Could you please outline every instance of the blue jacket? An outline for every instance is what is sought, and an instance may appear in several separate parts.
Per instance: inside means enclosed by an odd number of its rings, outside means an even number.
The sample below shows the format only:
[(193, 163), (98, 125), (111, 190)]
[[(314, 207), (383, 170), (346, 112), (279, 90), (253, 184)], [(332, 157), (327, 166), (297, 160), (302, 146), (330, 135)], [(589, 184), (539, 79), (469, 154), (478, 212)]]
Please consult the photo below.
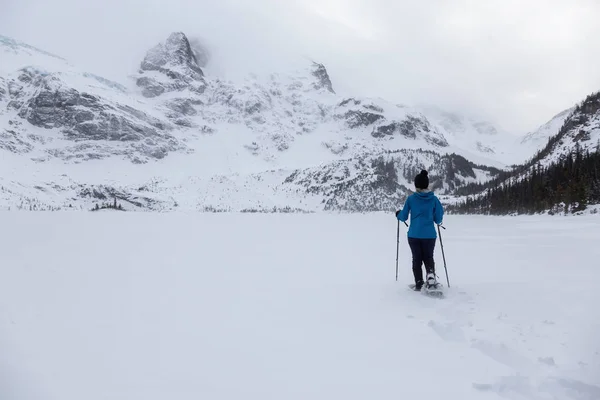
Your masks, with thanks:
[(399, 221), (406, 222), (410, 214), (411, 219), (407, 237), (428, 239), (437, 238), (437, 234), (434, 224), (441, 224), (442, 222), (444, 211), (439, 199), (435, 196), (433, 192), (429, 191), (427, 192), (415, 192), (406, 199), (404, 207), (397, 216)]

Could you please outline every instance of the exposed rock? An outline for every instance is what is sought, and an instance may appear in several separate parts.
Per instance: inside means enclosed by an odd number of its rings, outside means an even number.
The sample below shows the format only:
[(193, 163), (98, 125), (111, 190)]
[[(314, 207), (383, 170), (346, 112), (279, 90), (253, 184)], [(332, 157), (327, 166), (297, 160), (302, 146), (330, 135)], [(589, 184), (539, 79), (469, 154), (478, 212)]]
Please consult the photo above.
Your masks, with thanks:
[(24, 96), (23, 89), (24, 91), (24, 84), (20, 83), (13, 80), (9, 80), (7, 86), (8, 92), (8, 96), (10, 100), (8, 106), (10, 108), (17, 110), (21, 108), (24, 102), (21, 100)]
[[(58, 157), (64, 160), (82, 161), (105, 158), (116, 155), (123, 155), (131, 158), (135, 153), (154, 158), (163, 158), (167, 152), (177, 150), (183, 147), (180, 143), (166, 132), (169, 128), (168, 124), (133, 107), (104, 99), (98, 95), (82, 92), (68, 86), (61, 79), (60, 74), (47, 74), (31, 68), (26, 68), (20, 71), (18, 78), (10, 82), (8, 93), (11, 100), (7, 106), (18, 110), (18, 116), (34, 126), (49, 129), (60, 129), (68, 139), (82, 143), (58, 149), (44, 149), (49, 156)], [(28, 135), (29, 142), (20, 136), (20, 132), (9, 130), (0, 136), (0, 146), (11, 149), (15, 152), (31, 152), (33, 142), (40, 142), (35, 135)], [(125, 143), (131, 143), (122, 148), (100, 143), (89, 143), (88, 141), (98, 142), (103, 141)], [(133, 143), (151, 139), (152, 144), (133, 145)], [(9, 125), (19, 126), (18, 120), (9, 120)], [(39, 161), (45, 157), (38, 157)]]
[(245, 102), (244, 107), (244, 111), (248, 114), (253, 114), (258, 113), (263, 110), (265, 106), (261, 99), (256, 96), (251, 96), (253, 97), (249, 99)]
[(178, 126), (189, 128), (193, 127), (194, 125), (189, 119), (183, 118), (175, 118), (174, 120), (173, 118), (173, 123)]
[[(137, 79), (136, 83), (142, 90), (142, 94), (146, 97), (155, 97), (160, 95), (166, 91), (180, 91), (188, 89), (195, 93), (202, 94), (206, 87), (203, 77), (204, 75), (199, 65), (195, 55), (186, 36), (180, 32), (176, 32), (171, 34), (164, 44), (160, 43), (150, 50), (149, 50), (140, 66), (140, 74), (150, 73), (150, 76), (142, 76)], [(157, 71), (160, 75), (151, 75)]]
[(192, 116), (197, 114), (197, 112), (192, 101), (189, 99), (175, 99), (166, 103), (166, 106), (170, 109), (183, 115)]
[(203, 73), (190, 46), (190, 44), (185, 34), (178, 32), (174, 32), (168, 37), (165, 44), (160, 43), (150, 50), (149, 50), (141, 64), (141, 69), (145, 71), (158, 71), (164, 73), (173, 79), (190, 78), (199, 80), (203, 77)]
[(294, 140), (293, 136), (287, 133), (276, 133), (272, 135), (271, 134), (271, 139), (279, 151), (284, 151), (288, 149), (289, 149), (290, 143)]
[(361, 103), (361, 101), (353, 98), (347, 98), (349, 99), (345, 99), (338, 104), (339, 107), (342, 107), (347, 105), (351, 103), (354, 105), (360, 105)]
[(313, 76), (317, 78), (317, 82), (314, 83), (313, 86), (317, 90), (325, 88), (327, 90), (332, 93), (336, 93), (333, 89), (331, 80), (325, 67), (323, 64), (313, 63), (313, 69), (314, 67), (313, 73), (312, 71)]
[(494, 149), (490, 147), (483, 144), (482, 142), (478, 141), (476, 144), (478, 150), (484, 153), (491, 153), (491, 154), (495, 153)]
[(385, 110), (381, 107), (373, 104), (365, 104), (367, 105), (363, 105), (363, 107), (369, 110), (379, 113), (383, 113), (384, 111)]
[(20, 154), (32, 152), (33, 146), (22, 138), (21, 135), (14, 130), (9, 130), (5, 129), (5, 130), (0, 131), (0, 149), (3, 149), (13, 153)]
[(152, 79), (148, 77), (142, 77), (137, 80), (136, 84), (142, 88), (142, 95), (145, 97), (150, 98), (159, 96), (164, 93), (166, 89), (163, 85)]
[[(95, 96), (84, 93), (80, 93), (74, 89), (65, 88), (57, 90), (44, 81), (38, 93), (27, 102), (27, 106), (21, 109), (19, 115), (35, 126), (46, 128), (63, 128), (69, 137), (74, 139), (111, 140), (138, 140), (143, 137), (152, 136), (157, 134), (156, 128), (163, 129), (164, 127), (159, 121), (137, 110), (125, 107), (118, 110)], [(141, 118), (142, 122), (134, 121)]]
[(372, 124), (379, 120), (384, 119), (384, 115), (369, 112), (365, 112), (354, 110), (349, 110), (342, 116), (346, 121), (347, 126), (350, 128), (364, 127)]
[(412, 116), (408, 116), (406, 120), (401, 121), (379, 126), (373, 129), (372, 136), (377, 138), (381, 138), (385, 136), (391, 136), (397, 133), (407, 138), (413, 139), (417, 138), (418, 133), (423, 132), (429, 132), (429, 125), (421, 120)]
[(450, 145), (449, 144), (443, 135), (436, 130), (431, 134), (429, 134), (425, 135), (425, 140), (430, 144), (440, 147), (447, 147)]
[(342, 154), (347, 151), (349, 147), (347, 143), (339, 143), (330, 141), (328, 142), (323, 142), (323, 146), (327, 148), (329, 150), (334, 154), (338, 155)]
[(412, 138), (416, 138), (417, 134), (420, 131), (427, 132), (431, 131), (428, 122), (418, 118), (412, 116), (408, 116), (406, 120), (400, 122), (398, 126), (398, 130), (401, 135)]
[(416, 139), (421, 135), (427, 142), (436, 146), (447, 147), (448, 143), (442, 134), (436, 131), (425, 118), (420, 118), (412, 116), (408, 116), (404, 121), (397, 121), (387, 124), (378, 126), (374, 128), (371, 135), (376, 138), (381, 138), (398, 134), (410, 139)]
[(400, 123), (396, 122), (394, 122), (387, 124), (378, 126), (374, 128), (371, 134), (373, 137), (378, 138), (382, 138), (386, 136), (393, 136), (395, 133), (400, 131)]
[(5, 99), (6, 95), (7, 95), (6, 82), (4, 79), (5, 78), (0, 77), (0, 101)]

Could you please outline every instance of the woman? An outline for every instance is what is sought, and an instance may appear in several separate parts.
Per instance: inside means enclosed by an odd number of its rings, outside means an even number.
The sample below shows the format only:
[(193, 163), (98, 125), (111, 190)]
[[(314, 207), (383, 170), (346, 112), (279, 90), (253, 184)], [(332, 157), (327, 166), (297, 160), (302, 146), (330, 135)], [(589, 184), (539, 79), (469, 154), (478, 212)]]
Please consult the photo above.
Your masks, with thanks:
[(414, 184), (417, 191), (406, 199), (403, 209), (396, 212), (396, 216), (399, 221), (406, 222), (410, 214), (411, 219), (408, 234), (408, 241), (412, 254), (412, 266), (415, 282), (415, 290), (420, 291), (424, 283), (422, 269), (422, 264), (425, 263), (426, 275), (426, 288), (433, 288), (437, 287), (435, 271), (434, 252), (437, 235), (434, 223), (440, 225), (442, 222), (444, 211), (439, 199), (428, 189), (429, 185), (428, 172), (423, 170), (415, 177)]

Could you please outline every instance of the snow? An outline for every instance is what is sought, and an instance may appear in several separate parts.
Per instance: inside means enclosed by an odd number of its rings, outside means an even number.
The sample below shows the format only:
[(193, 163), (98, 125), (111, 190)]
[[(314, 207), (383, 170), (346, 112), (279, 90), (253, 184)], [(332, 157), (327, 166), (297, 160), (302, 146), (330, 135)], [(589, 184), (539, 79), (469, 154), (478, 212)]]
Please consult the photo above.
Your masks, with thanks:
[(529, 147), (531, 155), (536, 152), (534, 151), (541, 150), (547, 143), (549, 138), (557, 134), (567, 118), (568, 118), (575, 109), (575, 107), (572, 107), (561, 112), (555, 116), (536, 130), (525, 135), (522, 140), (521, 144)]
[[(445, 299), (431, 299), (406, 289), (412, 278), (405, 228), (401, 226), (399, 282), (395, 282), (396, 220), (389, 214), (323, 214), (297, 215), (165, 213), (11, 213), (2, 213), (0, 265), (0, 398), (9, 400), (192, 399), (406, 399), (452, 399), (579, 400), (600, 398), (600, 322), (597, 315), (600, 217), (446, 217), (443, 241), (451, 286)], [(439, 277), (446, 282), (439, 244), (435, 249)]]
[(2, 57), (2, 63), (0, 63), (0, 75), (4, 75), (12, 72), (16, 70), (27, 66), (36, 67), (49, 72), (55, 72), (72, 68), (72, 66), (65, 60), (57, 56), (7, 37), (0, 35), (0, 54)]
[(446, 133), (446, 138), (451, 147), (451, 151), (461, 155), (475, 163), (501, 168), (514, 164), (522, 163), (533, 154), (532, 149), (517, 145), (522, 139), (519, 135), (497, 128), (485, 121), (477, 121), (469, 117), (444, 111), (435, 106), (430, 105), (418, 107), (434, 124), (442, 127)]

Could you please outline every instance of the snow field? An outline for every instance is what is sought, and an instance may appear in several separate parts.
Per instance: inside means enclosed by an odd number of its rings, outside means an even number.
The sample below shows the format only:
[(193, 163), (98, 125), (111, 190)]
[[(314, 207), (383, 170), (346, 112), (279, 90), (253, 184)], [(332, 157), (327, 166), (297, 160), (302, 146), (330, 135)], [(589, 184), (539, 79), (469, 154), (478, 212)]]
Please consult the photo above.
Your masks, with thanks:
[[(297, 215), (165, 213), (2, 213), (0, 271), (0, 398), (9, 400), (38, 399), (246, 399), (411, 399), (599, 399), (600, 395), (600, 332), (598, 277), (600, 217), (447, 217), (442, 233), (451, 286), (444, 300), (432, 299), (406, 289), (412, 278), (405, 226), (401, 225), (399, 282), (395, 282), (396, 222), (392, 214), (321, 214)], [(435, 256), (440, 280), (446, 283), (439, 241)]]

